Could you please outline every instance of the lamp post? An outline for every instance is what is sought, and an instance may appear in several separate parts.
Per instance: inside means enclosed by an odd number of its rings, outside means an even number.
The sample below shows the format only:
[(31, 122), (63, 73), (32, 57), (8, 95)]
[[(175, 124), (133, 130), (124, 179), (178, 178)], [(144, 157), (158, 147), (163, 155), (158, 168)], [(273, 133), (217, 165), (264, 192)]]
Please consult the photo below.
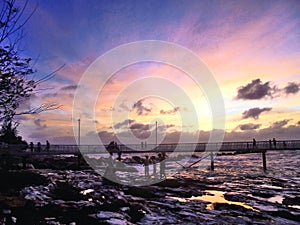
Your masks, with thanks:
[(80, 148), (80, 119), (78, 119), (78, 145)]
[(156, 142), (155, 143), (157, 148), (157, 120), (156, 122)]

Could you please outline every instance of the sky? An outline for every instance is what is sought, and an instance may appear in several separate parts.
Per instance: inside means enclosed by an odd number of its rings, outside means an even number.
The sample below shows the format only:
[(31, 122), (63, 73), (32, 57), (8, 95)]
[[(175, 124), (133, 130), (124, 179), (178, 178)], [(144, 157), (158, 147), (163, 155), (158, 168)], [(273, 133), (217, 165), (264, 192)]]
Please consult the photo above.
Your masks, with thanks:
[[(22, 41), (23, 54), (34, 59), (36, 71), (34, 79), (42, 77), (63, 66), (52, 79), (41, 85), (40, 90), (20, 106), (22, 110), (45, 102), (55, 102), (61, 105), (59, 109), (35, 115), (20, 116), (19, 134), (28, 142), (49, 141), (54, 144), (74, 144), (78, 134), (78, 118), (81, 122), (81, 144), (94, 144), (95, 137), (100, 137), (104, 144), (112, 140), (124, 143), (139, 143), (143, 141), (155, 143), (156, 122), (158, 122), (158, 142), (173, 143), (184, 137), (185, 142), (208, 141), (211, 131), (225, 133), (224, 141), (240, 141), (279, 139), (300, 139), (300, 5), (298, 1), (125, 1), (44, 0), (46, 1), (29, 1), (27, 13), (37, 6), (36, 10), (24, 28), (25, 37)], [(208, 68), (220, 91), (224, 109), (225, 125), (215, 126), (212, 122), (215, 118), (207, 90), (201, 89), (189, 75), (176, 66), (160, 62), (138, 62), (123, 67), (113, 73), (102, 88), (96, 85), (104, 78), (103, 71), (95, 71), (86, 89), (79, 82), (97, 59), (118, 46), (145, 40), (154, 40), (168, 42), (189, 50)], [(85, 91), (81, 98), (82, 105), (75, 105), (81, 112), (72, 118), (74, 97), (80, 88)], [(166, 57), (178, 57), (161, 48), (160, 54)], [(131, 51), (118, 56), (117, 61), (131, 57)], [(97, 98), (93, 106), (83, 105), (93, 98)], [(213, 89), (208, 92), (216, 93)]]

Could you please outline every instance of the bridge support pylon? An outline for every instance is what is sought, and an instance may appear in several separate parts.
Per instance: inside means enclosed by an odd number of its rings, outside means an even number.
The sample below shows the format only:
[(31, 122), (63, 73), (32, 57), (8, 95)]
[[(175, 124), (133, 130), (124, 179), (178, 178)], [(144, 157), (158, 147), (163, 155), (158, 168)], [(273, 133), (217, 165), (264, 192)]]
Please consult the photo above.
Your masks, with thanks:
[(213, 171), (214, 169), (214, 155), (212, 150), (210, 154), (211, 163), (210, 170)]
[(263, 150), (262, 153), (263, 166), (263, 170), (266, 171), (267, 170), (266, 159), (266, 150)]

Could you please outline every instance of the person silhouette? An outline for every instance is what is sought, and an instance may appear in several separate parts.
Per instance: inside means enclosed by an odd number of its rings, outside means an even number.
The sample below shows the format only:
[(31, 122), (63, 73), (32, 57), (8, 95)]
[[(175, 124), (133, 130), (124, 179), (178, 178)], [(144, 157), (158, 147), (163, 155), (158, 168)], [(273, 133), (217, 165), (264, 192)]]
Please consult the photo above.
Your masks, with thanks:
[(46, 140), (46, 151), (49, 152), (50, 148), (50, 144), (48, 140)]
[(276, 147), (276, 140), (277, 139), (273, 138), (273, 143), (275, 149)]
[(144, 161), (145, 173), (145, 177), (148, 178), (149, 178), (149, 157), (150, 156), (146, 155)]
[(120, 161), (121, 161), (122, 158), (121, 157), (122, 153), (117, 143), (118, 142), (114, 142), (114, 144), (115, 150), (116, 150), (118, 155), (117, 160)]
[(41, 143), (39, 141), (37, 144), (37, 151), (40, 152), (41, 152)]
[(159, 153), (158, 155), (160, 164), (160, 179), (165, 178), (166, 178), (165, 167), (166, 167), (165, 162), (166, 156), (163, 154)]
[(255, 148), (256, 150), (257, 147), (255, 138), (253, 138), (253, 150)]
[(150, 158), (151, 162), (153, 165), (153, 176), (156, 177), (157, 175), (156, 161), (156, 157), (155, 156), (151, 156)]
[(285, 141), (283, 141), (283, 147), (285, 150), (287, 146)]

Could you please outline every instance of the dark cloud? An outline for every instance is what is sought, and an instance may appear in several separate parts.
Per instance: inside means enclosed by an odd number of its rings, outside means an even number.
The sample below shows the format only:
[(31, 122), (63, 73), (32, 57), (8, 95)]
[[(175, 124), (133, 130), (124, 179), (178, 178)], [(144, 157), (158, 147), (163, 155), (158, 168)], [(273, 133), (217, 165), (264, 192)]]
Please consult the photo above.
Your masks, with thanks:
[(278, 121), (273, 123), (270, 128), (275, 129), (281, 128), (287, 124), (290, 120), (288, 119), (284, 119), (286, 120)]
[(122, 102), (119, 106), (119, 108), (120, 108), (125, 111), (130, 111), (129, 107), (124, 103), (126, 102)]
[(47, 128), (47, 125), (45, 124), (41, 124), (46, 121), (41, 119), (37, 119), (35, 120), (34, 121), (35, 126), (36, 125), (38, 129), (43, 129)]
[(244, 130), (242, 131), (247, 130), (253, 130), (257, 129), (262, 125), (260, 124), (254, 124), (251, 123), (247, 124), (243, 124), (239, 126), (240, 130)]
[(168, 111), (162, 110), (160, 110), (160, 114), (164, 114), (162, 115), (169, 114), (173, 114), (179, 111), (180, 108), (179, 107), (175, 107), (171, 110), (166, 110)]
[(150, 108), (145, 107), (143, 104), (143, 100), (140, 100), (134, 104), (132, 108), (135, 109), (138, 115), (146, 115), (150, 112), (151, 112), (152, 109)]
[(243, 119), (250, 118), (258, 119), (260, 114), (263, 112), (269, 111), (273, 108), (261, 108), (255, 107), (257, 108), (252, 108), (243, 112), (243, 117), (242, 117)]
[(297, 124), (298, 125), (300, 126), (300, 121), (298, 121)]
[(151, 131), (149, 130), (138, 129), (134, 129), (133, 131), (132, 129), (132, 134), (133, 132), (134, 136), (140, 139), (146, 139), (150, 137), (151, 133)]
[(256, 80), (252, 80), (252, 82), (247, 84), (247, 85), (239, 87), (238, 90), (238, 94), (236, 98), (238, 99), (247, 100), (256, 100), (261, 99), (265, 97), (273, 97), (273, 94), (277, 91), (278, 91), (276, 87), (270, 85), (270, 82), (263, 83), (260, 79), (254, 79)]
[(135, 123), (131, 125), (130, 128), (132, 130), (149, 130), (149, 125), (147, 124), (137, 123)]
[(65, 86), (60, 89), (63, 91), (76, 90), (78, 86), (76, 85), (67, 85), (69, 86)]
[(299, 92), (300, 88), (300, 84), (298, 84), (294, 82), (289, 82), (285, 88), (284, 87), (284, 92), (287, 94), (295, 94)]
[(55, 98), (59, 95), (56, 91), (56, 93), (49, 93), (42, 95), (43, 100), (44, 99), (49, 98)]
[(116, 129), (124, 128), (125, 127), (129, 127), (127, 126), (135, 122), (135, 120), (127, 119), (122, 122), (115, 124), (114, 127)]

